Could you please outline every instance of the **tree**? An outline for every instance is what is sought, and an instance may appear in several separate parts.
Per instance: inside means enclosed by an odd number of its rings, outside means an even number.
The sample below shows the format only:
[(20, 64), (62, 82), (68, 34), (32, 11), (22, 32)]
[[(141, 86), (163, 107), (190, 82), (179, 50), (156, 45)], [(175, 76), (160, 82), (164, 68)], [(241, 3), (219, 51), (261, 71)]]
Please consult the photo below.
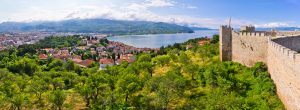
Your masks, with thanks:
[(74, 71), (75, 69), (75, 63), (73, 61), (69, 60), (64, 64), (64, 65), (67, 71)]
[(213, 37), (211, 41), (211, 43), (215, 44), (219, 42), (219, 35), (213, 35)]
[(86, 103), (86, 107), (91, 108), (91, 107), (95, 107), (98, 108), (98, 107), (102, 108), (106, 105), (105, 104), (104, 102), (108, 102), (108, 100), (106, 100), (107, 95), (110, 90), (109, 85), (109, 77), (105, 74), (99, 74), (95, 73), (97, 74), (90, 74), (90, 75), (84, 82), (80, 83), (76, 86), (76, 89), (78, 92), (84, 99)]
[(116, 83), (116, 90), (119, 94), (119, 97), (125, 100), (120, 102), (123, 102), (124, 105), (129, 104), (129, 98), (131, 98), (131, 94), (135, 93), (136, 91), (140, 89), (140, 87), (139, 83), (138, 78), (135, 74), (132, 74), (128, 73), (130, 74), (122, 74), (120, 78), (119, 76), (119, 80)]
[(26, 58), (23, 58), (19, 60), (14, 62), (10, 62), (8, 65), (8, 69), (12, 72), (17, 73), (24, 73), (28, 75), (32, 76), (34, 72), (38, 71), (38, 67), (35, 60), (30, 59), (25, 57)]
[(192, 80), (197, 80), (195, 78), (197, 73), (199, 72), (199, 65), (192, 64), (188, 64), (184, 66), (185, 71), (188, 72), (191, 76)]
[(43, 97), (43, 94), (45, 94), (49, 88), (48, 85), (45, 80), (35, 75), (34, 77), (33, 75), (33, 77), (29, 84), (29, 93), (31, 93), (31, 95), (32, 95), (36, 98), (31, 99), (33, 100), (33, 104), (35, 104), (40, 108), (44, 107), (46, 103)]
[(63, 109), (63, 105), (67, 97), (64, 91), (59, 89), (57, 90), (55, 90), (50, 93), (49, 98), (49, 103), (50, 101), (53, 105), (53, 108), (56, 109), (61, 110)]
[(24, 44), (26, 45), (22, 45), (18, 47), (18, 51), (17, 54), (19, 56), (23, 56), (28, 53), (29, 54), (31, 54), (32, 55), (37, 53), (36, 49), (38, 48), (34, 45), (32, 44)]
[(159, 103), (162, 104), (161, 107), (163, 109), (168, 109), (169, 103), (177, 99), (180, 99), (181, 95), (182, 94), (186, 83), (184, 78), (173, 72), (169, 72), (164, 76), (160, 77), (151, 81), (151, 86), (152, 90), (154, 90), (159, 100)]
[(151, 58), (152, 59), (150, 55), (148, 54), (143, 54), (139, 56), (137, 62), (151, 62)]
[(167, 55), (161, 55), (163, 56), (158, 56), (152, 59), (152, 62), (157, 65), (163, 66), (167, 64), (171, 61), (171, 58)]
[(51, 70), (52, 69), (58, 71), (62, 71), (63, 69), (63, 62), (60, 60), (55, 59), (55, 60), (52, 61), (52, 62), (47, 65), (47, 70)]
[(180, 62), (180, 63), (185, 64), (186, 64), (190, 63), (190, 59), (185, 52), (180, 52), (179, 58), (178, 58)]

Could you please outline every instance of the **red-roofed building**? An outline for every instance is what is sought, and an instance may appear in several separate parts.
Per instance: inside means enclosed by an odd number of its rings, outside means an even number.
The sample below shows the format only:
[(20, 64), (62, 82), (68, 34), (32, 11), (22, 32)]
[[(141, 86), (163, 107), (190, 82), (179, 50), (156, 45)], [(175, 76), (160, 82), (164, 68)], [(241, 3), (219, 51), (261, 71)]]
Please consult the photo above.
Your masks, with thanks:
[(82, 61), (81, 59), (72, 59), (73, 62), (79, 65)]
[(202, 46), (206, 44), (209, 44), (210, 43), (210, 39), (208, 38), (203, 40), (198, 41), (198, 43), (201, 47)]
[(45, 48), (41, 50), (45, 50), (48, 54), (50, 52), (54, 52), (54, 49), (50, 48)]
[(126, 62), (130, 63), (134, 62), (136, 58), (135, 57), (133, 54), (127, 54), (125, 55), (121, 55), (119, 61), (118, 59), (118, 64), (121, 64), (123, 60), (124, 61), (128, 61)]
[(48, 55), (44, 54), (40, 54), (39, 57), (40, 60), (47, 60), (48, 59)]
[(89, 59), (84, 60), (78, 59), (72, 59), (73, 62), (81, 67), (84, 67), (85, 68), (91, 65), (94, 61)]
[(80, 66), (85, 67), (87, 67), (91, 65), (94, 61), (89, 59), (85, 59), (87, 60), (83, 60), (80, 64)]
[(0, 43), (0, 51), (4, 48)]
[(81, 56), (77, 55), (73, 55), (72, 54), (71, 59), (81, 59)]
[(115, 64), (113, 59), (103, 58), (105, 59), (101, 59), (99, 60), (100, 68), (101, 70), (106, 68), (108, 66), (113, 66)]
[(187, 45), (186, 48), (187, 50), (194, 47), (192, 46), (194, 45)]

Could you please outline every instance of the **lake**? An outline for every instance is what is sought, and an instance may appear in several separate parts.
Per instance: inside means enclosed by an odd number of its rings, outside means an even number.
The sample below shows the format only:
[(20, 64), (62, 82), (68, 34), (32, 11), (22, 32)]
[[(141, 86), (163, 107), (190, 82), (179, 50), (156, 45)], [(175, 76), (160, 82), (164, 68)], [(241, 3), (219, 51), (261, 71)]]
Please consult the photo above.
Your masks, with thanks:
[(218, 30), (201, 30), (199, 31), (195, 31), (195, 33), (188, 33), (170, 34), (158, 34), (140, 35), (132, 35), (116, 36), (108, 37), (108, 40), (113, 41), (122, 42), (122, 43), (136, 47), (143, 48), (145, 47), (150, 48), (160, 48), (161, 46), (165, 46), (176, 43), (182, 43), (190, 39), (198, 38), (208, 36), (206, 37), (211, 37), (215, 34), (218, 34)]

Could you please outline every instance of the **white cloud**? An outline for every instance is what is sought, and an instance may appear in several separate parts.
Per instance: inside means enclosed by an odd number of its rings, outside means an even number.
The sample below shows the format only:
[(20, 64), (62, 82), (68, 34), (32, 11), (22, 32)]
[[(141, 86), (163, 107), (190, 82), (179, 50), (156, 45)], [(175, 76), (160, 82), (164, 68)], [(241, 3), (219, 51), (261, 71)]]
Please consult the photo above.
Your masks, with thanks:
[(197, 9), (199, 7), (193, 6), (188, 6), (185, 8), (193, 9)]
[(224, 24), (225, 22), (226, 21), (222, 20), (207, 18), (194, 17), (183, 15), (160, 15), (152, 12), (148, 10), (135, 10), (126, 8), (104, 7), (98, 8), (100, 7), (93, 7), (92, 9), (90, 6), (88, 10), (83, 7), (82, 7), (72, 13), (68, 14), (67, 19), (80, 18), (80, 19), (93, 18), (101, 18), (119, 20), (133, 20), (148, 21), (161, 22), (174, 23), (182, 25), (187, 25), (201, 27), (199, 26), (206, 27), (211, 27), (215, 28), (219, 26), (220, 24)]
[[(198, 17), (186, 15), (169, 15), (171, 14), (162, 15), (152, 12), (150, 8), (155, 8), (160, 7), (158, 8), (169, 7), (178, 7), (194, 9), (198, 8), (187, 4), (181, 4), (177, 2), (170, 0), (147, 0), (137, 3), (138, 2), (133, 3), (129, 3), (121, 5), (109, 5), (105, 4), (101, 5), (97, 4), (72, 4), (66, 5), (62, 8), (52, 9), (46, 8), (42, 6), (32, 6), (29, 8), (19, 12), (11, 15), (10, 21), (27, 21), (25, 22), (34, 21), (43, 21), (45, 20), (54, 21), (70, 19), (81, 19), (98, 18), (120, 20), (133, 20), (148, 21), (163, 22), (174, 23), (182, 25), (186, 25), (199, 27), (203, 27), (218, 28), (222, 24), (228, 24), (228, 20), (221, 18), (208, 18)], [(244, 20), (233, 19), (232, 22), (233, 26), (239, 26), (247, 24), (253, 24), (255, 23)]]
[(289, 27), (293, 26), (289, 23), (283, 22), (270, 22), (272, 23), (262, 24), (255, 24), (256, 27), (268, 28), (279, 27)]
[[(81, 6), (74, 8), (66, 10), (46, 10), (36, 9), (32, 7), (33, 10), (23, 11), (24, 12), (14, 14), (13, 17), (15, 19), (10, 19), (13, 21), (31, 22), (32, 21), (49, 21), (56, 21), (70, 19), (81, 19), (98, 18), (118, 20), (132, 20), (147, 21), (162, 22), (173, 23), (182, 25), (186, 25), (198, 27), (203, 27), (218, 28), (220, 24), (226, 24), (228, 20), (221, 19), (205, 18), (188, 16), (186, 15), (160, 15), (152, 12), (146, 9), (142, 10), (137, 10), (128, 8), (128, 7), (106, 6), (100, 6), (102, 7), (89, 5), (87, 6)], [(246, 24), (244, 23), (246, 22), (236, 20), (232, 23), (238, 25)]]
[[(150, 8), (165, 7), (183, 6), (178, 3), (174, 1), (170, 0), (146, 0), (139, 3), (129, 3), (125, 5), (121, 6), (107, 5), (83, 5), (77, 6), (79, 5), (74, 5), (66, 6), (65, 8), (61, 9), (52, 10), (37, 6), (31, 7), (23, 11), (13, 14), (10, 21), (20, 21), (24, 22), (37, 21), (55, 21), (69, 19), (78, 19), (99, 18), (119, 20), (133, 20), (148, 21), (163, 22), (174, 23), (183, 25), (202, 26), (211, 27), (215, 27), (219, 25), (220, 21), (221, 20), (217, 20), (205, 18), (194, 17), (183, 15), (160, 15), (151, 11), (150, 12)], [(189, 6), (189, 8), (194, 8), (196, 7)], [(185, 6), (189, 5), (184, 5)]]
[(175, 6), (175, 5), (177, 2), (169, 0), (147, 0), (141, 3), (129, 3), (127, 7), (125, 8), (132, 10), (146, 10), (150, 8), (161, 7), (171, 7)]
[(146, 0), (146, 3), (145, 4), (150, 7), (168, 7), (173, 6), (177, 3), (175, 1), (167, 0)]

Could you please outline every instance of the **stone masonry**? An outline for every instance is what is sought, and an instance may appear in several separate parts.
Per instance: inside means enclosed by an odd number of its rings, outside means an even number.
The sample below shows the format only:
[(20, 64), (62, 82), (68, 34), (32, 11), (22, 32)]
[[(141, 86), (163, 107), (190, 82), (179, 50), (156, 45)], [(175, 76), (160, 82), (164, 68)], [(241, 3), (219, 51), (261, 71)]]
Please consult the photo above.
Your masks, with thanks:
[(253, 66), (257, 62), (263, 62), (268, 65), (268, 70), (276, 86), (277, 93), (287, 109), (294, 110), (300, 110), (300, 47), (300, 31), (287, 31), (283, 32), (269, 31), (255, 31), (255, 28), (253, 26), (249, 27), (242, 27), (241, 31), (238, 32), (233, 30), (230, 26), (220, 26), (220, 57), (221, 61), (232, 61), (237, 62), (243, 64), (247, 66)]

